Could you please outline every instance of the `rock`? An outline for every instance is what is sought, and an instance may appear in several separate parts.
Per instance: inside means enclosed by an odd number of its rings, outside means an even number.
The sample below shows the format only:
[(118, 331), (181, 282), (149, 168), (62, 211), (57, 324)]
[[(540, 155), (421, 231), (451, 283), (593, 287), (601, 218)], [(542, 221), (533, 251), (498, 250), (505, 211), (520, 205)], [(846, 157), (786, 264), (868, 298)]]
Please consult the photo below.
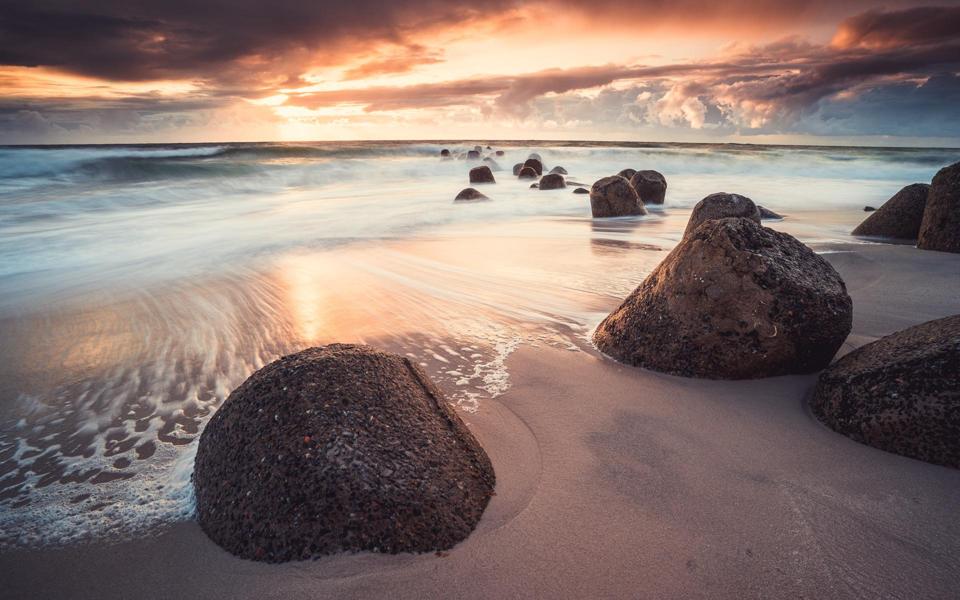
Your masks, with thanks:
[(757, 205), (761, 220), (770, 219), (784, 219), (781, 215), (763, 207), (764, 206)]
[(533, 169), (536, 173), (539, 176), (543, 174), (543, 167), (542, 162), (536, 159), (530, 158), (525, 161), (524, 167), (528, 167)]
[(536, 160), (542, 163), (542, 157), (537, 153), (533, 153), (529, 154), (528, 159), (531, 159)]
[(821, 374), (811, 402), (813, 413), (832, 429), (857, 441), (890, 452), (945, 466), (960, 468), (960, 340), (960, 314), (905, 329), (859, 348), (841, 358)]
[(637, 171), (631, 168), (627, 168), (620, 171), (618, 175), (625, 178), (629, 181), (634, 175)]
[(477, 150), (470, 150), (467, 154), (467, 159), (472, 160), (479, 160), (481, 157), (480, 152)]
[(633, 215), (646, 215), (646, 210), (634, 189), (625, 178), (618, 176), (612, 176), (603, 178), (594, 183), (590, 192), (591, 211), (594, 218), (600, 218)]
[(497, 150), (495, 153), (496, 156), (501, 157), (505, 155), (505, 152), (501, 150)]
[(877, 210), (875, 207), (869, 206), (865, 206), (863, 210), (865, 212), (871, 212)]
[(530, 167), (525, 166), (521, 168), (518, 174), (518, 179), (534, 179), (538, 177), (538, 173), (534, 169)]
[(578, 187), (572, 192), (575, 194), (589, 194), (590, 192), (586, 189), (582, 187)]
[(469, 179), (470, 183), (495, 183), (494, 176), (489, 166), (483, 165), (471, 169), (469, 173)]
[(491, 146), (487, 145), (485, 148), (486, 150), (490, 150), (492, 149)]
[(554, 174), (567, 175), (568, 173), (566, 169), (561, 166), (556, 166), (549, 171), (550, 174)]
[(442, 149), (440, 153), (440, 157), (445, 160), (447, 160), (452, 159), (451, 154), (449, 149)]
[(524, 165), (522, 163), (518, 163), (513, 166), (513, 174), (514, 176), (518, 176)]
[(728, 218), (708, 220), (688, 235), (616, 310), (599, 325), (593, 338), (599, 350), (627, 364), (678, 375), (719, 379), (744, 379), (813, 372), (826, 367), (852, 328), (852, 302), (839, 275), (828, 262), (791, 236), (759, 225), (754, 219)]
[(388, 553), (437, 551), (450, 548), (472, 532), (493, 492), (495, 477), (488, 457), (440, 392), (416, 365), (402, 356), (380, 352), (366, 346), (335, 344), (288, 355), (259, 370), (233, 391), (207, 424), (199, 440), (193, 477), (199, 525), (213, 541), (237, 556), (270, 562), (297, 560), (344, 552), (373, 551)]
[(539, 184), (540, 183), (533, 183), (528, 187), (531, 189), (537, 189), (540, 187)]
[(474, 151), (478, 152), (478, 153), (482, 152), (483, 148), (481, 147), (483, 146), (477, 145), (475, 146), (474, 147)]
[(502, 169), (496, 161), (493, 158), (487, 157), (482, 160), (494, 171), (501, 171)]
[(913, 184), (905, 187), (887, 201), (852, 231), (852, 235), (863, 236), (873, 236), (902, 239), (917, 239), (930, 186), (925, 184)]
[(940, 170), (933, 178), (929, 192), (918, 239), (917, 247), (921, 249), (960, 253), (960, 161)]
[(543, 176), (540, 180), (540, 190), (546, 190), (561, 189), (566, 187), (565, 181), (562, 175), (555, 173), (551, 173)]
[(580, 182), (572, 181), (574, 180), (567, 179), (566, 183), (568, 185), (583, 186), (587, 188), (588, 184)]
[(693, 232), (699, 225), (708, 220), (736, 217), (748, 218), (759, 224), (761, 220), (760, 213), (753, 201), (744, 196), (722, 192), (712, 194), (702, 199), (694, 208), (688, 221), (684, 234), (686, 236)]
[(466, 188), (456, 195), (455, 201), (459, 202), (462, 201), (470, 201), (489, 200), (489, 198), (474, 188)]
[(641, 170), (634, 173), (630, 180), (631, 184), (637, 192), (641, 200), (645, 205), (650, 204), (663, 204), (667, 187), (667, 184), (663, 175), (657, 171), (651, 170)]

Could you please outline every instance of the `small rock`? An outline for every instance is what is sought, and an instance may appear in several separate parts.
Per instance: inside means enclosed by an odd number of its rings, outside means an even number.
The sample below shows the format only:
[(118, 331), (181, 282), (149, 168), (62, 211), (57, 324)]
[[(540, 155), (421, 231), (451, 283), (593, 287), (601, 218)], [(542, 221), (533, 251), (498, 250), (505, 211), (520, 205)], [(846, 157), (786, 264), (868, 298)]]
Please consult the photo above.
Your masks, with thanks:
[(586, 189), (582, 187), (578, 187), (572, 191), (575, 194), (590, 194), (589, 190)]
[(784, 218), (777, 213), (774, 212), (759, 205), (756, 206), (760, 214), (761, 219), (774, 219), (779, 220)]
[(543, 166), (541, 161), (537, 159), (531, 158), (524, 162), (524, 168), (532, 168), (536, 172), (537, 176), (543, 175)]
[(514, 176), (518, 176), (524, 165), (522, 163), (518, 163), (513, 166), (513, 174)]
[(538, 173), (532, 168), (525, 165), (518, 173), (518, 179), (534, 179), (538, 177)]
[(474, 188), (466, 188), (456, 195), (455, 201), (470, 201), (489, 200), (489, 198)]
[(478, 150), (470, 150), (467, 154), (467, 159), (472, 160), (478, 160), (481, 158), (480, 151)]
[(494, 176), (489, 166), (483, 165), (471, 169), (469, 173), (469, 181), (474, 184), (483, 183), (495, 183)]
[(552, 174), (556, 174), (567, 175), (568, 173), (566, 169), (564, 167), (560, 166), (555, 166), (555, 167), (551, 169), (549, 173)]
[(550, 173), (542, 177), (540, 181), (540, 190), (546, 190), (561, 189), (566, 187), (564, 178), (561, 174), (555, 173)]

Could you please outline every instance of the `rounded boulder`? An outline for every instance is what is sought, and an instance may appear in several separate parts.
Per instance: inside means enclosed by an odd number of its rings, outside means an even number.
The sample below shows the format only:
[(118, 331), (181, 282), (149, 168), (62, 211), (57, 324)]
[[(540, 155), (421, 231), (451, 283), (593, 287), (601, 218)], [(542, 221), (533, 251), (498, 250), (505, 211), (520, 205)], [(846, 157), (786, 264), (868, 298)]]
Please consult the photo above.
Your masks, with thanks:
[(539, 184), (539, 189), (544, 190), (562, 189), (566, 187), (564, 178), (561, 174), (555, 173), (551, 173), (543, 176), (540, 180)]
[(495, 179), (492, 171), (490, 167), (486, 165), (482, 165), (471, 169), (469, 173), (469, 183), (476, 184), (495, 183)]
[(861, 236), (871, 236), (914, 240), (918, 237), (930, 186), (926, 184), (917, 183), (904, 187), (869, 216), (852, 231), (852, 235)]
[(747, 218), (759, 224), (761, 220), (760, 211), (751, 199), (741, 195), (722, 192), (712, 194), (704, 198), (694, 207), (685, 229), (684, 237), (696, 230), (704, 221), (728, 218)]
[(956, 253), (960, 253), (960, 161), (940, 170), (934, 177), (931, 184), (918, 237), (917, 247), (922, 249)]
[(489, 200), (489, 198), (474, 188), (464, 188), (455, 198), (455, 202)]
[(666, 180), (662, 174), (653, 170), (641, 170), (634, 173), (630, 179), (631, 184), (637, 192), (641, 200), (645, 205), (650, 204), (663, 204), (667, 187)]
[(637, 215), (646, 215), (646, 210), (635, 190), (625, 178), (618, 176), (612, 176), (603, 178), (594, 183), (590, 192), (591, 211), (594, 218), (600, 218)]
[(543, 175), (543, 167), (542, 163), (539, 159), (535, 158), (528, 158), (524, 163), (524, 168), (530, 168), (534, 170), (538, 176)]

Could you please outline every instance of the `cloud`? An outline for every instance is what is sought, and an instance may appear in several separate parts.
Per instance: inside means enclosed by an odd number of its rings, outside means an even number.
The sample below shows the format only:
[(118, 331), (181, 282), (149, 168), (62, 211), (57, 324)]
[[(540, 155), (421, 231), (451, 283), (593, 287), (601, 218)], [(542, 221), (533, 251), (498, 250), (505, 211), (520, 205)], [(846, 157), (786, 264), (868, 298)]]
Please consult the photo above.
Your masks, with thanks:
[(855, 47), (875, 49), (883, 49), (904, 46), (911, 44), (926, 44), (955, 39), (960, 35), (960, 7), (936, 6), (927, 6), (894, 11), (871, 10), (846, 19), (841, 23), (831, 45), (840, 48), (851, 48)]

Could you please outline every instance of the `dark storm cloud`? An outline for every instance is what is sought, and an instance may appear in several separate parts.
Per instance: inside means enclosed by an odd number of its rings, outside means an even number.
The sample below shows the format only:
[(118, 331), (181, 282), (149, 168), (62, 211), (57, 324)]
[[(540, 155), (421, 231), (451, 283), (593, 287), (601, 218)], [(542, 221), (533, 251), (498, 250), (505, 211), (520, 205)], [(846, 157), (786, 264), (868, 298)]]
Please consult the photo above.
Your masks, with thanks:
[(960, 7), (936, 6), (926, 6), (896, 11), (871, 10), (846, 19), (840, 24), (837, 34), (834, 38), (834, 45), (847, 48), (858, 46), (868, 48), (884, 48), (902, 46), (909, 44), (924, 44), (947, 40), (955, 40), (960, 34)]

